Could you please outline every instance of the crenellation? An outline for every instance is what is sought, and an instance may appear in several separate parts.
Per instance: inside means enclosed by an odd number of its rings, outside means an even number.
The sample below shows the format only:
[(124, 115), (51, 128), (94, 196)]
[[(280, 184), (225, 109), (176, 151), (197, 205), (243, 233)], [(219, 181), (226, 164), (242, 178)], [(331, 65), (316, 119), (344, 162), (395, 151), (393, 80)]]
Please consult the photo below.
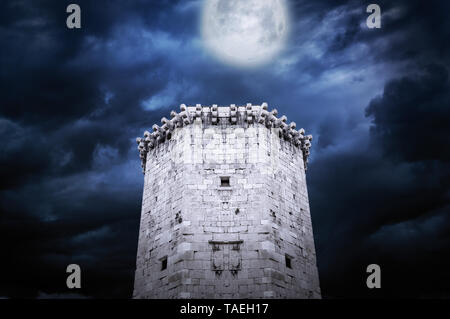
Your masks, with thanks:
[(171, 139), (173, 131), (184, 126), (191, 124), (192, 122), (216, 125), (219, 123), (226, 126), (230, 123), (233, 125), (240, 125), (248, 128), (255, 123), (262, 124), (269, 128), (280, 128), (279, 137), (289, 141), (294, 145), (302, 149), (305, 169), (307, 163), (312, 137), (311, 135), (304, 136), (304, 129), (296, 130), (296, 122), (286, 124), (287, 120), (286, 116), (277, 117), (278, 113), (276, 109), (269, 112), (267, 103), (263, 103), (259, 106), (249, 103), (245, 106), (236, 106), (234, 103), (229, 106), (219, 106), (215, 103), (210, 107), (199, 104), (192, 106), (180, 105), (180, 113), (173, 111), (170, 112), (170, 120), (164, 117), (161, 120), (162, 127), (156, 124), (152, 126), (153, 133), (145, 132), (143, 138), (137, 138), (137, 142), (144, 174), (145, 174), (146, 153), (159, 144)]

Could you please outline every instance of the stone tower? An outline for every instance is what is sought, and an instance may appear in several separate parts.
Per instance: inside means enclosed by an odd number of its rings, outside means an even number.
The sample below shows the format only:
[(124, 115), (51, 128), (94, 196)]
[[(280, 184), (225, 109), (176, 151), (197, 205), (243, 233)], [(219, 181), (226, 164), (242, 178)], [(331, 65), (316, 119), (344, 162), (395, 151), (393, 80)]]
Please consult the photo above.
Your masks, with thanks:
[(147, 132), (137, 141), (145, 177), (133, 298), (321, 298), (305, 174), (312, 136), (304, 136), (304, 129), (296, 130), (296, 123), (287, 124), (285, 116), (278, 118), (276, 110), (268, 111), (267, 103), (261, 105), (232, 106), (192, 106), (180, 105), (180, 113), (171, 111), (171, 119), (161, 118), (162, 126), (152, 125), (153, 133)]

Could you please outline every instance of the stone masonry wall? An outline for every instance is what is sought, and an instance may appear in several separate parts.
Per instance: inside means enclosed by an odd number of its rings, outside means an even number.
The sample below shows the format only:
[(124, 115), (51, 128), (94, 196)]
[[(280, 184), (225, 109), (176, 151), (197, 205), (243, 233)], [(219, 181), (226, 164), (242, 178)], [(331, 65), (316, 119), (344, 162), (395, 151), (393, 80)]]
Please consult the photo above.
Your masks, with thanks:
[[(188, 121), (167, 131), (162, 138), (155, 133), (142, 154), (145, 178), (133, 298), (320, 298), (320, 291), (305, 175), (306, 156), (304, 144), (303, 132), (299, 131), (298, 143), (292, 142), (295, 137), (286, 138), (286, 132), (291, 132), (296, 126), (267, 125), (268, 118), (258, 122), (267, 106), (202, 108), (197, 107), (184, 107)], [(154, 132), (160, 132), (159, 127), (154, 127)]]

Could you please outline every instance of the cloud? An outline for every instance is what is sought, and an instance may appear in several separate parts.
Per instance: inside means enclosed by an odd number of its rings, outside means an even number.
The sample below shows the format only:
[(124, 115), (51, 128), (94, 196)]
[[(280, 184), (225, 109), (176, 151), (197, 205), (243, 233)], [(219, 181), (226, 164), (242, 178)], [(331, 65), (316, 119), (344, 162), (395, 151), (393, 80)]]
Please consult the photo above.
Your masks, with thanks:
[(411, 162), (436, 159), (447, 162), (450, 158), (450, 151), (442, 145), (450, 145), (449, 129), (450, 113), (449, 107), (450, 103), (448, 71), (443, 65), (433, 64), (423, 68), (420, 73), (389, 82), (384, 89), (383, 95), (373, 100), (368, 107), (366, 113), (373, 118), (373, 133), (382, 144), (385, 156), (394, 157)]
[[(384, 296), (405, 296), (444, 297), (449, 292), (439, 282), (449, 276), (438, 269), (446, 269), (450, 262), (445, 253), (450, 247), (450, 237), (447, 232), (449, 223), (448, 216), (450, 204), (449, 191), (450, 167), (445, 147), (450, 130), (444, 123), (448, 123), (448, 109), (450, 94), (447, 71), (442, 65), (428, 65), (406, 76), (387, 82), (381, 95), (373, 98), (366, 108), (366, 115), (373, 120), (370, 135), (365, 141), (357, 140), (352, 148), (340, 149), (336, 152), (324, 152), (312, 162), (308, 171), (313, 218), (316, 234), (319, 258), (323, 270), (321, 280), (328, 294), (335, 297), (379, 295), (364, 288), (364, 267), (371, 263), (379, 263), (386, 271)], [(340, 124), (326, 125), (321, 134), (325, 141), (319, 139), (319, 146), (326, 147), (337, 142), (332, 140)], [(440, 256), (439, 267), (429, 262), (432, 256)], [(360, 271), (360, 281), (348, 280), (355, 277), (352, 273)], [(413, 283), (407, 281), (414, 277)]]

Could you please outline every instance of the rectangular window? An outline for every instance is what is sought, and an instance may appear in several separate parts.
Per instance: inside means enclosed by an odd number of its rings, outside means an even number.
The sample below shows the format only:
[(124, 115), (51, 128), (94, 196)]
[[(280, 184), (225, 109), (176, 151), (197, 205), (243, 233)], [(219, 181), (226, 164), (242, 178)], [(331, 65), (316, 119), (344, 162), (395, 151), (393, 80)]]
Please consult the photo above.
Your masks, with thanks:
[(285, 263), (287, 268), (292, 268), (291, 259), (291, 257), (287, 255), (285, 255)]
[(221, 187), (229, 187), (230, 185), (230, 177), (220, 177), (221, 183)]
[(167, 256), (161, 259), (161, 270), (163, 270), (167, 269)]

